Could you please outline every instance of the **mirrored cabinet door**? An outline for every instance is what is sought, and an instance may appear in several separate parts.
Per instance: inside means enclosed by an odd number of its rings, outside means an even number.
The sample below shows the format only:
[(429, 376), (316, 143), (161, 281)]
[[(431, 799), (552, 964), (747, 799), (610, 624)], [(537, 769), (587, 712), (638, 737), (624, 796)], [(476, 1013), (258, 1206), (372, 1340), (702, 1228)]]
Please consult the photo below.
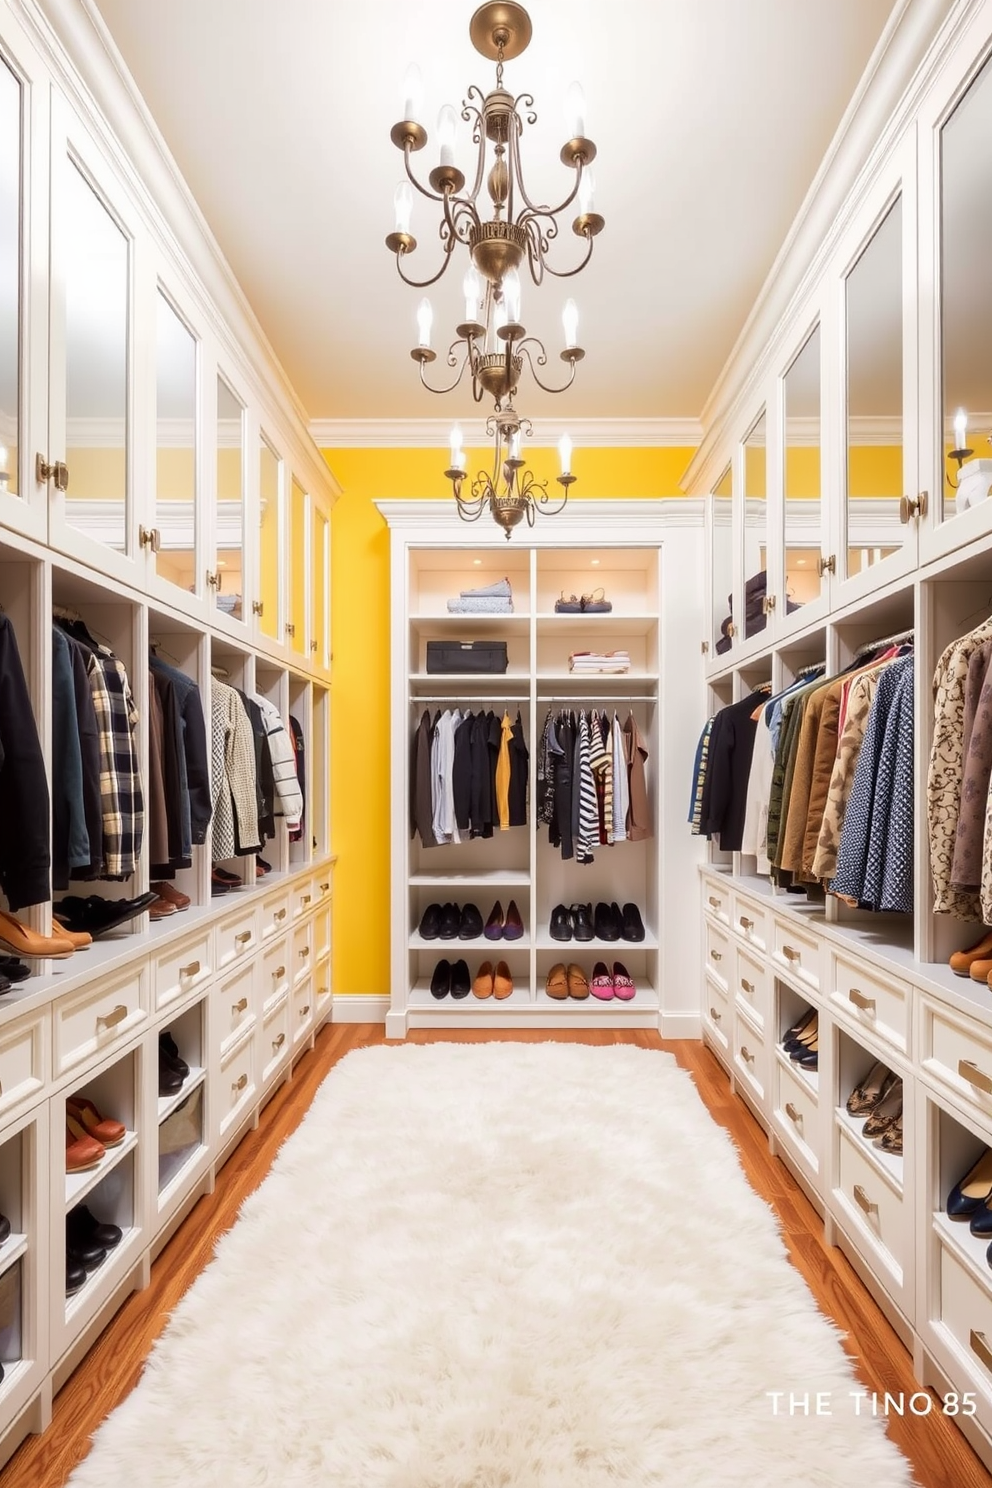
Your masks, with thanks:
[(731, 649), (735, 631), (733, 617), (733, 492), (732, 468), (729, 464), (711, 492), (710, 505), (712, 570), (711, 575), (712, 625), (711, 645), (712, 653), (717, 657), (725, 655)]
[(19, 472), (21, 388), (20, 375), (20, 333), (22, 232), (20, 207), (23, 175), (22, 92), (20, 81), (0, 57), (0, 494), (21, 497), (21, 484)]
[(330, 664), (330, 513), (316, 500), (312, 501), (310, 559), (311, 591), (311, 619), (309, 649), (315, 664), (326, 670)]
[(784, 426), (784, 533), (785, 611), (789, 614), (818, 599), (822, 590), (821, 562), (823, 538), (823, 516), (821, 481), (821, 332), (818, 324), (809, 335), (789, 367), (783, 380)]
[(217, 422), (215, 529), (216, 559), (210, 579), (218, 611), (236, 620), (243, 620), (244, 582), (244, 549), (245, 407), (223, 376), (218, 375), (216, 384)]
[(259, 590), (256, 611), (260, 633), (274, 641), (281, 641), (280, 617), (282, 610), (284, 548), (282, 502), (283, 463), (264, 433), (259, 447)]
[(987, 60), (939, 132), (940, 363), (941, 367), (939, 451), (944, 455), (935, 493), (937, 520), (947, 520), (986, 503), (992, 483), (992, 162), (988, 143), (992, 139), (992, 60)]
[(744, 439), (743, 460), (744, 471), (743, 594), (743, 633), (745, 640), (763, 630), (767, 622), (768, 501), (767, 496), (767, 415), (763, 410)]
[(160, 287), (156, 299), (156, 470), (154, 533), (157, 574), (187, 592), (197, 593), (197, 483), (198, 461), (197, 391), (197, 340)]
[(286, 624), (286, 631), (292, 650), (302, 655), (308, 652), (307, 622), (309, 584), (308, 561), (308, 526), (309, 496), (294, 474), (291, 485), (290, 510), (290, 571), (289, 618)]
[(904, 481), (903, 421), (904, 311), (903, 284), (903, 201), (901, 193), (886, 211), (845, 278), (846, 348), (846, 576), (859, 576), (901, 550), (910, 533), (900, 518)]

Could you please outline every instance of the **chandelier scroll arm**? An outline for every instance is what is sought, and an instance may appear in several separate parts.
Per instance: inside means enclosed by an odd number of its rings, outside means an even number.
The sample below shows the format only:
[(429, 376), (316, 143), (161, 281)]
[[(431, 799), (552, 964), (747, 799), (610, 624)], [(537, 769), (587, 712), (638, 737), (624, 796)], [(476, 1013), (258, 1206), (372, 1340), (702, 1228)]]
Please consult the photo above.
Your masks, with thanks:
[[(468, 352), (463, 356), (457, 374), (451, 383), (443, 387), (434, 387), (427, 380), (425, 374), (425, 367), (428, 363), (428, 356), (418, 354), (418, 349), (410, 354), (419, 362), (420, 372), (420, 379), (424, 387), (433, 394), (440, 395), (453, 391), (460, 383), (464, 375), (465, 369), (471, 359)], [(450, 346), (446, 360), (448, 365), (452, 367), (458, 366), (458, 357), (455, 350), (461, 343), (457, 341)]]
[(481, 108), (471, 102), (473, 97), (477, 97), (481, 105), (484, 101), (484, 96), (477, 86), (471, 85), (468, 91), (468, 96), (463, 102), (461, 117), (466, 122), (472, 124), (472, 137), (478, 148), (476, 174), (474, 184), (469, 196), (473, 203), (479, 194), (484, 176), (486, 151), (486, 135)]
[(546, 270), (555, 277), (562, 278), (568, 278), (574, 276), (583, 270), (590, 260), (593, 250), (595, 234), (590, 232), (581, 234), (586, 237), (587, 247), (585, 255), (577, 265), (569, 270), (562, 270), (556, 269), (549, 263), (545, 262)]
[(403, 151), (404, 164), (407, 177), (414, 188), (423, 196), (429, 200), (438, 204), (443, 204), (444, 196), (426, 187), (418, 180), (411, 167), (410, 158), (412, 150), (408, 142)]
[[(536, 370), (537, 366), (544, 366), (547, 362), (547, 353), (541, 341), (535, 337), (529, 337), (515, 343), (517, 353), (526, 356), (534, 380), (543, 391), (552, 394), (556, 394), (566, 391), (574, 383), (577, 357), (565, 356), (570, 365), (568, 380), (559, 387), (552, 387), (542, 381)], [(541, 349), (535, 360), (529, 348), (532, 344)]]
[(396, 261), (397, 271), (402, 281), (410, 287), (419, 288), (426, 288), (439, 281), (448, 268), (456, 240), (454, 236), (448, 236), (445, 242), (444, 257), (440, 268), (437, 273), (423, 281), (417, 281), (410, 278), (403, 272), (402, 260), (405, 255), (403, 248), (398, 249), (396, 253)]
[[(527, 210), (521, 213), (521, 226), (526, 216), (554, 218), (566, 209), (577, 198), (585, 163), (581, 156), (577, 156), (574, 164), (575, 178), (571, 191), (556, 208), (533, 202), (530, 198), (524, 183), (519, 147), (519, 134), (510, 134), (510, 149), (520, 194)], [(521, 97), (529, 99), (529, 94)]]

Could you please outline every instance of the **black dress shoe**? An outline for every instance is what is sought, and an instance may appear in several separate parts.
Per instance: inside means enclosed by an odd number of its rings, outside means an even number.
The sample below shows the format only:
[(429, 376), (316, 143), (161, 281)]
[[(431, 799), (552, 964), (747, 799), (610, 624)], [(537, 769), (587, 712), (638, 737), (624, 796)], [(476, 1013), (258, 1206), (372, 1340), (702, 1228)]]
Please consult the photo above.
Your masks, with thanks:
[(572, 904), (569, 911), (574, 938), (578, 941), (590, 941), (596, 936), (592, 916), (592, 908), (591, 904)]
[(3, 955), (0, 959), (0, 973), (12, 983), (20, 982), (31, 975), (30, 968), (16, 957)]
[(466, 960), (460, 959), (452, 965), (451, 972), (450, 991), (452, 998), (459, 999), (467, 997), (471, 990), (471, 980)]
[(67, 1224), (66, 1247), (67, 1261), (71, 1259), (83, 1267), (88, 1272), (96, 1269), (105, 1261), (107, 1252), (106, 1248), (82, 1238), (77, 1239), (70, 1236)]
[(462, 907), (459, 925), (458, 938), (462, 940), (470, 940), (478, 938), (483, 934), (483, 922), (481, 913), (476, 905), (471, 902)]
[(86, 1282), (87, 1274), (83, 1265), (67, 1254), (66, 1261), (66, 1295), (71, 1296), (80, 1290)]
[(122, 1229), (116, 1225), (98, 1221), (86, 1205), (77, 1205), (66, 1217), (67, 1236), (71, 1236), (71, 1244), (75, 1250), (77, 1243), (89, 1244), (107, 1251), (119, 1245), (123, 1235)]
[(614, 906), (601, 901), (596, 904), (594, 924), (595, 935), (597, 939), (608, 942), (614, 942), (620, 940), (621, 930), (621, 919)]
[(185, 1078), (190, 1073), (190, 1065), (180, 1056), (177, 1044), (169, 1031), (164, 1031), (159, 1037), (160, 1054), (164, 1053)]
[(441, 907), (440, 903), (430, 903), (422, 915), (418, 929), (419, 936), (425, 940), (433, 940), (438, 938), (440, 931)]
[(549, 931), (550, 937), (558, 941), (568, 941), (572, 939), (573, 929), (569, 910), (562, 903), (554, 907), (551, 913)]
[(451, 989), (451, 965), (447, 959), (442, 959), (436, 965), (431, 978), (430, 989), (432, 996), (439, 1000), (448, 995)]
[(174, 1094), (182, 1088), (185, 1078), (175, 1066), (160, 1051), (159, 1066), (158, 1093), (160, 1097), (167, 1096)]
[(12, 982), (4, 975), (0, 972), (0, 996), (4, 993), (9, 992), (12, 988)]
[(622, 922), (621, 935), (623, 940), (630, 942), (639, 942), (645, 940), (645, 930), (637, 904), (631, 903), (624, 904), (622, 912)]
[(10, 1237), (12, 1228), (10, 1220), (4, 1215), (0, 1214), (0, 1246)]
[(94, 940), (143, 913), (159, 896), (151, 891), (131, 899), (108, 900), (98, 895), (83, 897), (67, 895), (53, 908), (54, 919), (74, 931), (84, 931), (90, 934)]
[(448, 903), (442, 907), (439, 926), (439, 938), (443, 940), (450, 940), (458, 938), (461, 918), (457, 903)]

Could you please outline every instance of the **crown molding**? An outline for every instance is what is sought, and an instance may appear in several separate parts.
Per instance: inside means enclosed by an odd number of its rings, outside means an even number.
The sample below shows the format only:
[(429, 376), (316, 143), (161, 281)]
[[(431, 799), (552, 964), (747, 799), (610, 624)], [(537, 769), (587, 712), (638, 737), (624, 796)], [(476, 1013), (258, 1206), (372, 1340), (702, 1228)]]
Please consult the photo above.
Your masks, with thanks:
[[(444, 419), (379, 419), (357, 420), (315, 419), (309, 425), (311, 436), (318, 447), (329, 450), (353, 448), (443, 448), (448, 447), (452, 418)], [(698, 419), (632, 419), (569, 419), (567, 426), (574, 447), (597, 448), (697, 448), (703, 427)], [(530, 447), (555, 447), (564, 427), (562, 420), (534, 419)], [(484, 423), (461, 419), (466, 448), (486, 447), (491, 441)]]
[[(552, 546), (589, 540), (589, 530), (608, 530), (611, 538), (641, 542), (653, 532), (665, 529), (702, 527), (706, 501), (701, 498), (589, 499), (571, 499), (566, 509), (553, 517), (539, 517), (533, 529), (523, 528), (520, 541), (529, 545)], [(406, 532), (413, 539), (442, 536), (481, 546), (505, 547), (506, 535), (493, 520), (468, 523), (459, 517), (453, 499), (443, 500), (422, 499), (378, 500), (373, 503), (390, 528)]]

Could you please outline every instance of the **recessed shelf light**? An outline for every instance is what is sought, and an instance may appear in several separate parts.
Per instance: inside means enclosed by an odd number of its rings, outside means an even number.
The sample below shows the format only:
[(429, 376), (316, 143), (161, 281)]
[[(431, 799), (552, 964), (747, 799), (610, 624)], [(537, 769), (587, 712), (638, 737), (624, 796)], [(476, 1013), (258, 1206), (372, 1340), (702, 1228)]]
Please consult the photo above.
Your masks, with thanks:
[(591, 560), (591, 566), (598, 566), (601, 561), (598, 557)]
[(475, 558), (472, 563), (476, 566), (481, 566), (482, 561), (481, 558)]

